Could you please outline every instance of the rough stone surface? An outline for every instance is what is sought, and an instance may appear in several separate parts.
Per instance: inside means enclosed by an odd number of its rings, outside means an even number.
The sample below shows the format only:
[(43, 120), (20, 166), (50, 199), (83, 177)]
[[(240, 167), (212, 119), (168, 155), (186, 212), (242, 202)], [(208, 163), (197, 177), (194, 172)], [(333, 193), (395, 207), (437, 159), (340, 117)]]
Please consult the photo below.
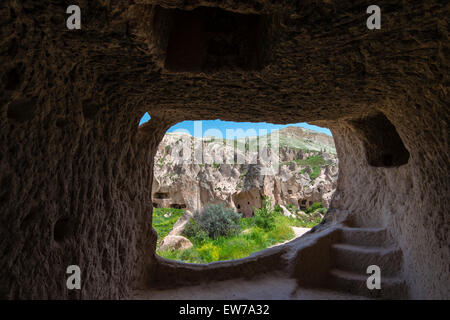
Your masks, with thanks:
[(159, 249), (160, 250), (182, 250), (191, 248), (193, 245), (188, 239), (182, 236), (176, 235), (167, 235), (161, 242)]
[[(329, 206), (331, 197), (335, 189), (338, 175), (338, 163), (332, 136), (298, 127), (288, 127), (277, 131), (278, 137), (269, 137), (267, 141), (278, 140), (279, 147), (272, 157), (281, 167), (274, 172), (267, 151), (259, 156), (257, 151), (258, 141), (253, 138), (236, 140), (237, 148), (232, 144), (228, 146), (226, 140), (210, 137), (196, 138), (184, 133), (167, 133), (159, 145), (155, 160), (152, 194), (154, 207), (186, 208), (193, 212), (200, 210), (203, 205), (210, 203), (224, 203), (247, 217), (253, 216), (254, 207), (261, 208), (264, 196), (268, 196), (273, 204), (291, 204), (298, 208), (304, 209), (316, 202), (321, 202), (325, 207)], [(298, 166), (294, 160), (305, 160), (312, 156), (327, 158), (327, 163), (320, 166), (320, 175), (312, 178), (304, 171), (305, 166)], [(261, 150), (267, 150), (267, 146), (261, 142)], [(198, 148), (202, 152), (194, 153)], [(267, 174), (262, 170), (271, 171)]]
[(190, 219), (193, 218), (193, 213), (188, 210), (186, 210), (183, 214), (177, 221), (174, 225), (172, 229), (168, 234), (168, 236), (177, 235), (181, 235)]
[[(388, 229), (403, 252), (403, 270), (412, 298), (449, 298), (449, 201), (448, 94), (449, 72), (448, 5), (442, 1), (379, 1), (383, 16), (381, 30), (369, 30), (365, 27), (367, 2), (341, 1), (235, 1), (199, 0), (186, 2), (177, 0), (101, 1), (78, 1), (83, 13), (82, 31), (70, 31), (65, 28), (66, 3), (54, 1), (6, 1), (0, 3), (0, 64), (2, 68), (0, 84), (0, 285), (2, 298), (127, 298), (131, 288), (142, 287), (152, 279), (158, 266), (155, 256), (156, 235), (151, 226), (152, 201), (151, 197), (152, 161), (158, 145), (168, 127), (182, 120), (213, 119), (286, 123), (307, 121), (330, 127), (335, 138), (340, 164), (338, 186), (326, 218), (330, 221), (346, 216), (362, 226), (382, 226)], [(170, 16), (155, 16), (154, 3), (169, 8), (189, 9), (202, 5), (244, 13), (263, 14), (259, 63), (248, 70), (233, 67), (237, 56), (231, 56), (229, 62), (216, 61), (217, 72), (175, 72), (164, 69), (165, 53), (170, 32)], [(83, 279), (82, 290), (69, 292), (65, 287), (66, 267), (72, 264), (81, 265)], [(404, 145), (384, 150), (381, 142), (390, 138)], [(153, 119), (146, 125), (138, 129), (139, 119), (147, 110)], [(381, 153), (370, 158), (370, 150)], [(377, 134), (385, 137), (372, 141)]]

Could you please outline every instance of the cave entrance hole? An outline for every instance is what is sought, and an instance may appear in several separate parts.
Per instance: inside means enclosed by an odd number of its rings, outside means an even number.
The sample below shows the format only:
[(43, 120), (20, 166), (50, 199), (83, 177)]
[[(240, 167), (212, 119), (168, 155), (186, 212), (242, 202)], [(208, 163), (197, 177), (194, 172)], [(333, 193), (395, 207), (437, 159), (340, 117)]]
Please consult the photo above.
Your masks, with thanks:
[[(292, 219), (298, 219), (297, 225), (311, 226), (320, 222), (329, 203), (323, 203), (322, 198), (326, 193), (334, 190), (338, 174), (338, 162), (333, 138), (327, 129), (316, 127), (323, 132), (310, 131), (299, 124), (281, 126), (263, 123), (250, 123), (240, 126), (239, 122), (187, 121), (178, 124), (169, 129), (159, 145), (154, 160), (152, 192), (153, 214), (153, 225), (158, 234), (157, 254), (165, 258), (186, 262), (205, 263), (246, 257), (252, 253), (241, 249), (246, 246), (234, 246), (233, 241), (249, 241), (258, 237), (267, 242), (272, 229), (265, 221), (258, 222), (256, 217), (262, 208), (267, 208), (271, 215), (287, 216), (283, 208), (291, 213)], [(239, 214), (241, 218), (237, 222), (240, 231), (226, 235), (222, 233), (218, 240), (209, 229), (197, 221), (197, 213), (203, 213), (212, 204), (217, 205), (221, 204), (225, 211), (230, 210)], [(320, 203), (319, 210), (306, 214), (300, 211), (312, 207), (316, 203)], [(271, 242), (266, 243), (266, 247), (293, 237), (294, 233)], [(232, 137), (226, 135), (226, 129), (234, 129)], [(218, 224), (213, 217), (209, 223), (215, 228)], [(197, 124), (201, 125), (200, 135), (194, 130)], [(285, 218), (279, 218), (275, 223), (280, 223)], [(300, 204), (305, 200), (305, 208)], [(262, 245), (255, 243), (260, 249)]]
[(260, 70), (265, 66), (269, 49), (266, 44), (272, 43), (268, 39), (272, 25), (268, 16), (260, 14), (244, 14), (213, 7), (198, 7), (191, 10), (171, 9), (155, 6), (152, 23), (154, 32), (153, 37), (154, 46), (159, 49), (161, 61), (166, 71), (175, 72), (214, 72), (224, 70)]

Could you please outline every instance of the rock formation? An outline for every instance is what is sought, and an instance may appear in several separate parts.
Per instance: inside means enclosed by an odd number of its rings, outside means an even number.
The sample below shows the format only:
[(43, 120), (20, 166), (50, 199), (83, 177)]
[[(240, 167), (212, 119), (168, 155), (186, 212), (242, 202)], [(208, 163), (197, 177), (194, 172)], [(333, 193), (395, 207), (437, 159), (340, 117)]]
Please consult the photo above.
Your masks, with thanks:
[[(65, 25), (67, 5), (59, 1), (37, 0), (22, 1), (4, 0), (0, 5), (0, 209), (0, 297), (12, 299), (127, 298), (133, 288), (144, 288), (160, 274), (168, 284), (185, 266), (160, 262), (155, 255), (156, 235), (152, 227), (152, 195), (153, 161), (158, 145), (168, 128), (181, 121), (214, 119), (279, 123), (307, 122), (331, 128), (339, 158), (339, 178), (322, 229), (347, 217), (357, 226), (383, 228), (402, 249), (402, 276), (408, 285), (410, 298), (448, 298), (450, 253), (448, 249), (449, 239), (450, 176), (448, 139), (449, 63), (448, 7), (445, 1), (407, 1), (385, 0), (379, 3), (383, 15), (381, 30), (367, 30), (367, 6), (350, 1), (271, 1), (165, 0), (115, 1), (81, 0), (82, 30), (68, 30)], [(312, 278), (328, 260), (329, 241), (318, 241), (319, 247), (311, 247), (299, 274)], [(80, 290), (70, 290), (65, 286), (67, 265), (79, 264), (85, 279)], [(225, 275), (222, 267), (203, 266), (190, 275), (204, 280)], [(269, 270), (277, 260), (256, 257), (245, 270)], [(150, 122), (138, 128), (139, 120), (146, 111), (152, 116)], [(240, 276), (242, 270), (231, 264), (226, 274)]]
[[(281, 143), (279, 149), (278, 161), (280, 165), (275, 173), (264, 175), (262, 171), (272, 165), (261, 160), (256, 163), (247, 163), (258, 156), (256, 151), (245, 153), (245, 149), (226, 147), (226, 141), (222, 139), (206, 138), (195, 138), (185, 134), (167, 133), (160, 144), (155, 159), (154, 176), (152, 190), (154, 207), (186, 208), (192, 212), (198, 210), (207, 203), (223, 202), (245, 216), (252, 216), (254, 207), (261, 208), (263, 197), (268, 196), (274, 204), (286, 205), (291, 204), (301, 209), (305, 209), (315, 202), (321, 202), (327, 208), (336, 186), (338, 168), (333, 139), (325, 134), (297, 127), (288, 127), (279, 131)], [(212, 164), (194, 163), (193, 157), (182, 157), (183, 152), (187, 152), (199, 145), (203, 145), (203, 159), (215, 154), (222, 148), (222, 157)], [(322, 159), (323, 164), (316, 167), (321, 173), (316, 177), (310, 178), (311, 169), (309, 165), (298, 165), (295, 161), (307, 159), (314, 156)], [(229, 164), (224, 162), (232, 156), (245, 158), (244, 164)], [(245, 145), (245, 138), (237, 139), (236, 145)], [(251, 148), (256, 138), (250, 138), (249, 144)]]
[(179, 250), (188, 249), (192, 247), (193, 245), (190, 240), (182, 236), (178, 235), (167, 235), (161, 242), (160, 247), (159, 245), (159, 250)]

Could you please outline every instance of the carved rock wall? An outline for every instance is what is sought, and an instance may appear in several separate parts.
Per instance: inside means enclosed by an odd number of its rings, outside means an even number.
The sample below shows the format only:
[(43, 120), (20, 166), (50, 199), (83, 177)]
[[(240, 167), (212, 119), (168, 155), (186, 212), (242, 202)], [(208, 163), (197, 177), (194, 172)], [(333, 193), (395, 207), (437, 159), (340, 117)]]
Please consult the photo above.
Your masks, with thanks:
[[(52, 1), (6, 1), (0, 3), (0, 64), (2, 68), (0, 87), (0, 290), (3, 298), (114, 298), (127, 296), (129, 288), (145, 285), (151, 279), (156, 237), (151, 227), (151, 193), (152, 161), (157, 145), (170, 125), (185, 119), (214, 119), (284, 123), (314, 121), (332, 128), (339, 152), (340, 166), (338, 190), (331, 207), (349, 212), (355, 223), (370, 225), (385, 224), (403, 248), (407, 278), (414, 298), (448, 298), (449, 225), (448, 72), (448, 13), (444, 3), (439, 1), (415, 2), (379, 1), (383, 14), (381, 31), (370, 31), (365, 28), (367, 2), (355, 5), (353, 1), (189, 1), (191, 8), (199, 5), (218, 6), (236, 12), (268, 15), (262, 68), (255, 70), (234, 70), (232, 61), (218, 71), (210, 74), (165, 71), (162, 44), (156, 46), (152, 39), (167, 39), (169, 33), (155, 29), (153, 3), (183, 9), (184, 1), (78, 1), (83, 13), (82, 31), (70, 31), (65, 28), (67, 3)], [(381, 112), (395, 128), (409, 154), (408, 163), (398, 167), (370, 167), (367, 155), (368, 137), (347, 120), (361, 120)], [(65, 287), (66, 266), (77, 263), (82, 268), (83, 290), (69, 293)], [(147, 110), (152, 117), (151, 122), (138, 130), (138, 121)], [(382, 155), (382, 163), (395, 164), (396, 157)], [(380, 150), (380, 141), (374, 141), (372, 150)], [(373, 125), (375, 132), (383, 128)], [(164, 22), (159, 27), (170, 27)]]

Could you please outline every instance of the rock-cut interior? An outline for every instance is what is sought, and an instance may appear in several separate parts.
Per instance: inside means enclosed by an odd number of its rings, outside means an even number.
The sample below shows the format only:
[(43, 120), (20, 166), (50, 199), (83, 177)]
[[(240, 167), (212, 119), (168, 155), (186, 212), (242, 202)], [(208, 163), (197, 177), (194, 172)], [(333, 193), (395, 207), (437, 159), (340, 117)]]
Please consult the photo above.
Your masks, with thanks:
[[(381, 30), (368, 30), (366, 24), (368, 3), (349, 1), (274, 1), (198, 0), (80, 1), (82, 29), (69, 31), (64, 24), (67, 18), (65, 2), (4, 0), (0, 5), (0, 221), (0, 298), (5, 299), (127, 299), (139, 292), (145, 297), (186, 297), (189, 286), (201, 289), (202, 284), (217, 282), (217, 288), (229, 284), (222, 298), (274, 298), (283, 298), (282, 291), (294, 284), (298, 298), (327, 297), (327, 289), (359, 297), (403, 299), (448, 299), (450, 286), (449, 215), (449, 58), (448, 5), (441, 1), (378, 1), (382, 11)], [(152, 192), (153, 162), (158, 145), (168, 128), (182, 120), (218, 120), (277, 123), (307, 122), (331, 129), (339, 158), (339, 179), (330, 207), (321, 224), (307, 234), (285, 246), (275, 247), (243, 259), (200, 265), (163, 260), (155, 255), (157, 236), (152, 226)], [(381, 290), (367, 291), (366, 268), (374, 263), (382, 269)], [(80, 265), (83, 285), (80, 290), (68, 290), (66, 283), (68, 265)], [(152, 120), (139, 128), (139, 119), (147, 111)]]

